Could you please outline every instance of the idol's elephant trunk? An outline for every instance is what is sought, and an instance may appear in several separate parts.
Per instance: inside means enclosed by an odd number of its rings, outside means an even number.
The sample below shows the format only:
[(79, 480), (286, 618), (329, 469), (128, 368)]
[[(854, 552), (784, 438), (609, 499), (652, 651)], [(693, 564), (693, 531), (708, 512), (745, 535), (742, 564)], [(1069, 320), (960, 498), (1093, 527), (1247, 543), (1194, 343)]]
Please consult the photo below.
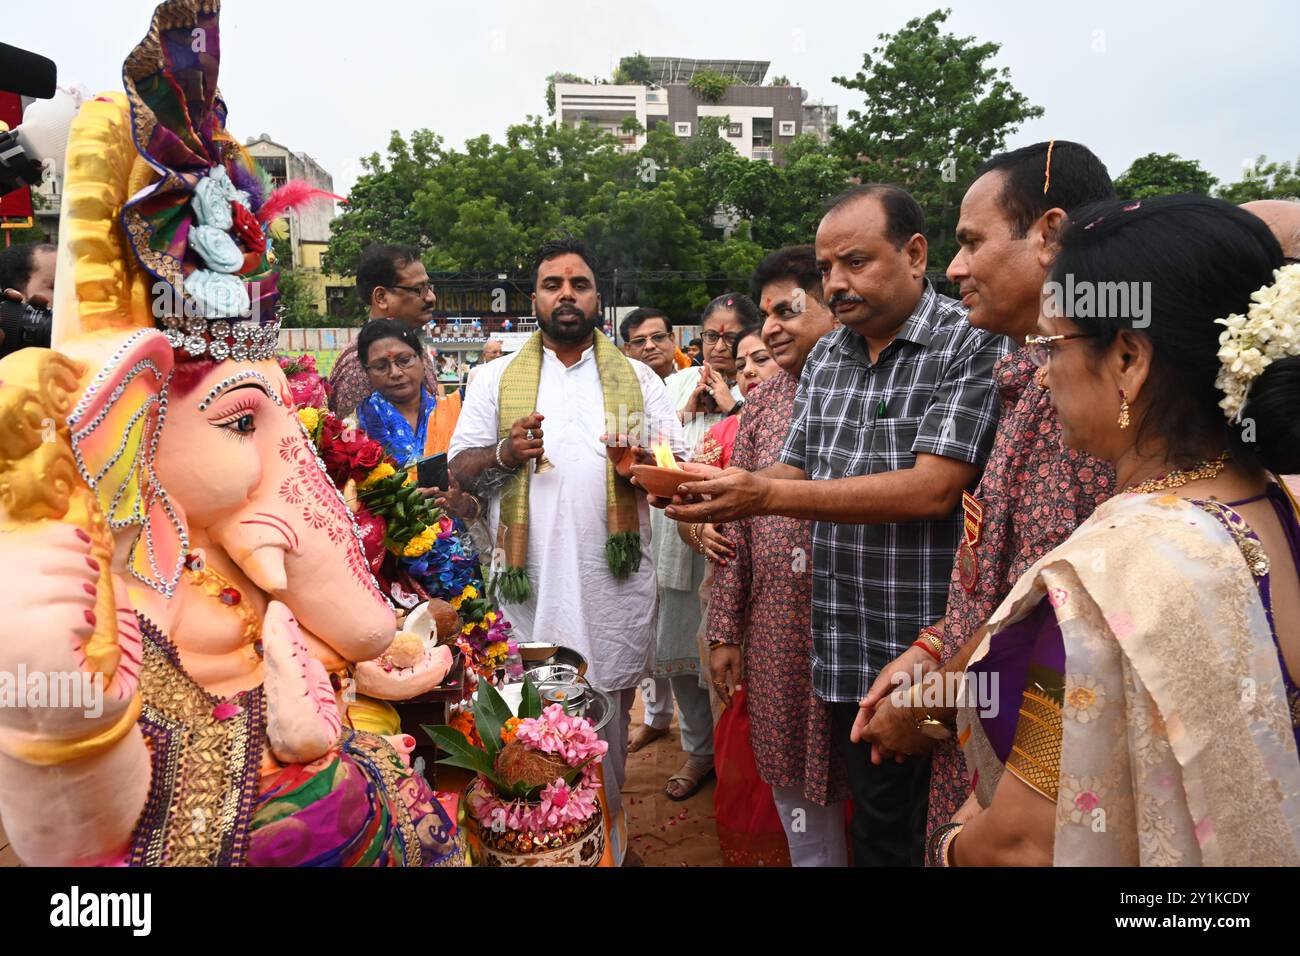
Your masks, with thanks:
[(352, 532), (350, 517), (332, 487), (319, 488), (322, 499), (313, 503), (323, 510), (330, 504), (339, 505), (328, 524), (302, 519), (302, 514), (287, 513), (283, 503), (251, 501), (249, 509), (210, 529), (211, 539), (224, 550), (257, 587), (289, 607), (303, 627), (350, 661), (370, 660), (384, 653), (396, 630), (392, 608), (375, 587), (366, 560)]
[(295, 412), (284, 375), (276, 362), (267, 360), (249, 366), (228, 361), (215, 365), (195, 387), (171, 400), (156, 462), (161, 483), (183, 508), (190, 527), (224, 550), (258, 588), (288, 606), (303, 628), (349, 662), (374, 659), (389, 646), (396, 630), (393, 609), (375, 584), (348, 507), (326, 474)]

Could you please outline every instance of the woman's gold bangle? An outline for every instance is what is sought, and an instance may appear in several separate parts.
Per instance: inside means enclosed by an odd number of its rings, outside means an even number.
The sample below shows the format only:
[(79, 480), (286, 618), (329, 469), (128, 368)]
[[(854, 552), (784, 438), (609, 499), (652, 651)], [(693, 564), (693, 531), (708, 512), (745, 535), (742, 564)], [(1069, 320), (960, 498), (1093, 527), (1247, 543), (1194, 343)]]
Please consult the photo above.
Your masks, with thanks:
[(704, 554), (704, 545), (702, 540), (700, 523), (693, 523), (690, 529), (690, 535), (695, 544), (696, 550)]
[(64, 742), (51, 742), (28, 739), (22, 740), (12, 739), (20, 735), (0, 735), (0, 752), (20, 761), (40, 766), (51, 766), (96, 755), (110, 748), (122, 739), (138, 721), (142, 706), (141, 696), (137, 692), (122, 716), (112, 727), (86, 738)]

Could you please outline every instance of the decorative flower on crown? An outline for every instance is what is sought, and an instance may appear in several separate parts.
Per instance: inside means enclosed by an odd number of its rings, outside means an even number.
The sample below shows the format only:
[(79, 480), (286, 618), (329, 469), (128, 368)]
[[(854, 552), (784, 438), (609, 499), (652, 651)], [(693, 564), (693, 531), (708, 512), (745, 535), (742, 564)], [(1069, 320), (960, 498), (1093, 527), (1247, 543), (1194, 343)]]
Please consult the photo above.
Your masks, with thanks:
[(1219, 404), (1230, 422), (1239, 422), (1252, 384), (1274, 360), (1300, 354), (1300, 264), (1291, 264), (1274, 271), (1274, 283), (1263, 287), (1251, 295), (1251, 304), (1246, 315), (1236, 314), (1215, 321), (1226, 328), (1219, 337), (1220, 347), (1218, 355), (1221, 365), (1215, 384), (1225, 395)]
[(268, 230), (277, 219), (312, 202), (339, 198), (306, 182), (290, 181), (278, 187), (226, 127), (227, 106), (218, 89), (221, 48), (218, 3), (170, 0), (157, 6), (150, 31), (128, 55), (122, 70), (137, 150), (156, 175), (124, 203), (119, 217), (133, 256), (152, 279), (153, 311), (172, 347), (192, 359), (255, 361), (274, 357), (278, 331), (275, 257), (268, 240)]

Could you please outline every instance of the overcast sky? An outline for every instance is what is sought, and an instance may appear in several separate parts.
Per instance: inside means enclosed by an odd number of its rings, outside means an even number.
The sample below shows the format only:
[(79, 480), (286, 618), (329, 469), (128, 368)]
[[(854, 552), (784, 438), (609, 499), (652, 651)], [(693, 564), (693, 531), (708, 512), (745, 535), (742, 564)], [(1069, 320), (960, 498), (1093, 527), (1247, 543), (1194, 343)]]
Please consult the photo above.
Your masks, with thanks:
[[(345, 194), (359, 172), (358, 156), (384, 150), (391, 131), (428, 127), (455, 146), (482, 132), (499, 139), (508, 124), (545, 111), (545, 78), (556, 70), (607, 76), (619, 57), (639, 50), (647, 55), (771, 60), (770, 78), (784, 73), (818, 99), (839, 105), (842, 119), (861, 99), (831, 82), (831, 76), (855, 73), (876, 37), (936, 8), (938, 0), (822, 0), (817, 4), (767, 0), (731, 4), (680, 0), (433, 3), (410, 0), (225, 0), (222, 13), (222, 89), (230, 108), (229, 127), (241, 140), (263, 133), (295, 150), (308, 152), (333, 174), (337, 190)], [(1010, 69), (1013, 85), (1047, 113), (1012, 136), (1011, 147), (1053, 137), (1080, 141), (1095, 149), (1116, 176), (1136, 157), (1157, 150), (1197, 159), (1223, 181), (1239, 179), (1243, 160), (1261, 153), (1288, 161), (1300, 156), (1300, 123), (1296, 123), (1296, 91), (1300, 89), (1300, 5), (1293, 0), (1057, 3), (1026, 0), (952, 1), (951, 31), (1002, 44), (997, 63)], [(120, 89), (120, 63), (146, 30), (154, 3), (149, 0), (48, 0), (19, 4), (8, 0), (0, 17), (0, 39), (55, 59), (62, 80), (82, 80), (91, 90)]]

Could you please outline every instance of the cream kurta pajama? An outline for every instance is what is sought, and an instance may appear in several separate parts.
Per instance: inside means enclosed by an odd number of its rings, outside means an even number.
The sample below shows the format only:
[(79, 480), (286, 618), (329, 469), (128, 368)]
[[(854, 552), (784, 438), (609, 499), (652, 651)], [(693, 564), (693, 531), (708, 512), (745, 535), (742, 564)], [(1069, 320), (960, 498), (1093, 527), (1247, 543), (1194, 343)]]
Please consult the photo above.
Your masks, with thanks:
[[(600, 437), (608, 431), (594, 348), (588, 348), (577, 363), (567, 369), (550, 349), (543, 349), (535, 410), (543, 416), (544, 450), (555, 469), (531, 477), (529, 493), (527, 569), (534, 596), (525, 602), (501, 604), (519, 641), (546, 641), (572, 648), (589, 660), (588, 680), (614, 697), (616, 713), (600, 735), (610, 744), (605, 779), (611, 814), (616, 817), (621, 806), (619, 792), (624, 781), (628, 722), (637, 684), (650, 673), (654, 655), (657, 608), (657, 582), (651, 550), (650, 510), (642, 494), (636, 495), (641, 535), (641, 566), (622, 580), (615, 579), (607, 563), (606, 448)], [(493, 446), (499, 441), (498, 409), (502, 375), (521, 353), (516, 352), (482, 366), (466, 399), (449, 451), (450, 460), (466, 449)], [(645, 426), (652, 440), (663, 434), (676, 454), (684, 455), (688, 450), (676, 412), (660, 378), (644, 363), (628, 359), (642, 390)], [(490, 500), (487, 517), (491, 540), (496, 540), (500, 509), (500, 493)]]
[[(698, 634), (703, 617), (699, 590), (709, 568), (706, 559), (681, 540), (675, 522), (656, 509), (651, 515), (654, 560), (659, 578), (660, 607), (653, 680), (643, 686), (646, 725), (656, 729), (665, 729), (671, 725), (675, 702), (681, 713), (680, 725), (684, 752), (702, 760), (713, 755), (713, 712), (709, 700), (707, 672), (702, 673)], [(671, 374), (663, 381), (675, 408), (681, 411), (701, 379), (702, 367), (693, 366)], [(694, 450), (709, 428), (725, 419), (725, 414), (693, 414), (682, 427), (689, 450)], [(733, 399), (740, 400), (739, 388), (732, 386)]]

